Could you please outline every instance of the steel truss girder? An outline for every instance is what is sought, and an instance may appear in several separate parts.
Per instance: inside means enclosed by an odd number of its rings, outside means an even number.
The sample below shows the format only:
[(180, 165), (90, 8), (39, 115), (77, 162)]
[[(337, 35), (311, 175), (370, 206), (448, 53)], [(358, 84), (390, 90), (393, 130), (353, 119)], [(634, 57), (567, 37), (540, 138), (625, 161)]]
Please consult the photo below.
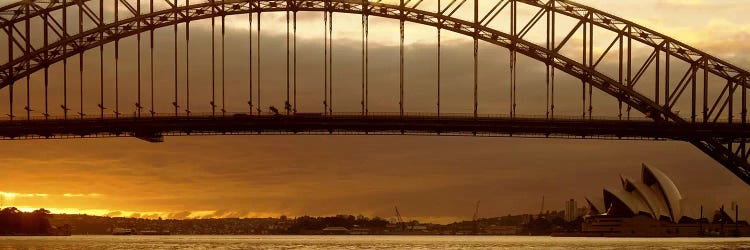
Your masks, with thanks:
[(64, 120), (59, 118), (6, 121), (0, 121), (0, 139), (19, 139), (49, 136), (54, 137), (70, 135), (123, 134), (161, 134), (175, 132), (203, 131), (207, 132), (269, 130), (310, 131), (344, 130), (356, 132), (398, 131), (402, 130), (426, 134), (444, 134), (457, 133), (465, 135), (480, 134), (489, 134), (519, 136), (563, 137), (601, 139), (668, 140), (699, 141), (719, 136), (724, 138), (738, 136), (750, 137), (750, 131), (743, 126), (728, 124), (663, 124), (655, 125), (649, 120), (636, 120), (626, 121), (599, 119), (580, 119), (576, 117), (563, 117), (553, 120), (542, 120), (532, 117), (504, 117), (482, 116), (476, 117), (471, 114), (445, 114), (441, 116), (426, 114), (374, 113), (364, 117), (359, 113), (334, 113), (328, 116), (305, 116), (268, 114), (255, 114), (251, 116), (244, 113), (233, 113), (227, 116), (218, 116), (208, 113), (200, 113), (189, 116), (158, 116), (138, 118), (137, 114), (129, 116)]
[[(0, 67), (0, 72), (5, 73), (9, 71), (10, 65), (14, 65), (13, 76), (4, 78), (0, 88), (31, 73), (66, 57), (124, 37), (185, 21), (184, 19), (174, 18), (174, 13), (188, 13), (187, 17), (191, 20), (209, 18), (216, 15), (211, 13), (210, 8), (226, 9), (226, 13), (218, 13), (218, 15), (227, 15), (244, 14), (250, 12), (268, 12), (285, 11), (291, 7), (287, 5), (288, 1), (262, 1), (255, 5), (242, 1), (228, 1), (224, 2), (215, 2), (213, 7), (211, 2), (171, 9), (122, 20), (118, 22), (98, 27), (70, 37), (63, 41), (58, 41), (41, 50), (36, 51), (35, 54), (43, 54), (44, 50), (51, 51), (51, 57), (44, 63), (34, 64), (24, 62), (35, 55), (26, 55)], [(666, 112), (647, 98), (600, 73), (577, 62), (532, 43), (486, 27), (478, 27), (475, 33), (474, 23), (446, 16), (441, 16), (425, 11), (405, 8), (403, 18), (407, 21), (433, 26), (480, 39), (484, 41), (505, 47), (541, 61), (546, 61), (552, 57), (551, 65), (580, 79), (586, 79), (604, 91), (630, 104), (642, 112), (648, 114), (663, 113), (667, 118), (680, 119), (676, 115)], [(330, 11), (346, 13), (361, 14), (361, 2), (351, 2), (347, 0), (333, 0), (327, 1), (316, 0), (312, 1), (303, 1), (295, 7), (300, 11), (326, 11), (326, 1)], [(368, 3), (370, 15), (399, 19), (402, 11), (400, 6), (377, 3)], [(134, 29), (139, 22), (143, 24), (141, 30)]]
[[(138, 15), (109, 24), (101, 24), (94, 28), (75, 35), (62, 34), (63, 38), (42, 48), (29, 51), (0, 67), (0, 89), (58, 61), (119, 39), (158, 28), (188, 21), (226, 15), (245, 14), (255, 12), (304, 11), (326, 11), (356, 14), (363, 14), (403, 20), (448, 30), (501, 46), (548, 64), (590, 84), (661, 123), (666, 122), (689, 123), (669, 109), (670, 105), (663, 106), (635, 91), (632, 87), (612, 79), (589, 66), (556, 53), (557, 49), (550, 50), (527, 41), (516, 35), (507, 34), (490, 28), (478, 21), (468, 21), (437, 13), (415, 9), (410, 7), (372, 2), (365, 4), (367, 11), (360, 0), (230, 0), (226, 1), (214, 1), (184, 6), (178, 6), (173, 4), (171, 8), (152, 13)], [(616, 32), (622, 36), (655, 48), (655, 53), (663, 53), (687, 62), (699, 69), (726, 79), (728, 92), (733, 93), (737, 87), (748, 88), (748, 75), (747, 71), (641, 26), (595, 9), (565, 0), (510, 0), (533, 6), (578, 19), (581, 26), (592, 24)], [(693, 143), (713, 157), (750, 185), (750, 167), (743, 152), (741, 157), (716, 139)], [(10, 17), (4, 16), (0, 23), (6, 32), (13, 32), (17, 23), (39, 15), (45, 15), (55, 22), (49, 13), (54, 10), (80, 5), (87, 0), (70, 1), (66, 6), (56, 3), (27, 14), (17, 10), (26, 10), (25, 4), (19, 3), (0, 8), (0, 13), (13, 13)], [(710, 113), (704, 108), (704, 121), (713, 113), (724, 95), (723, 93), (716, 101)], [(713, 121), (717, 120), (729, 100), (727, 98)], [(23, 44), (15, 40), (16, 46)], [(538, 20), (532, 20), (532, 27)]]

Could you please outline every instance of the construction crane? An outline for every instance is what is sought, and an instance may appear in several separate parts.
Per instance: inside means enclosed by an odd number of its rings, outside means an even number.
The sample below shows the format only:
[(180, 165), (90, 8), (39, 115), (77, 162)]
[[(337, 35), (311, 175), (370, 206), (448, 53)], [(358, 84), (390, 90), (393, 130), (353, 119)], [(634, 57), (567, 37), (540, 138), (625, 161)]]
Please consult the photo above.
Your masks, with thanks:
[(539, 214), (540, 216), (544, 214), (544, 196), (542, 196), (541, 205), (541, 206)]
[(475, 210), (472, 221), (477, 221), (479, 218), (479, 209), (480, 201), (477, 201), (476, 203)]
[(477, 201), (475, 207), (474, 215), (473, 216), (472, 221), (473, 227), (472, 234), (475, 235), (479, 234), (480, 230), (479, 223), (478, 224), (479, 214), (479, 209), (480, 201)]
[(405, 222), (404, 222), (400, 213), (397, 206), (395, 206), (395, 211), (397, 220), (397, 224), (400, 225), (402, 230), (405, 230)]

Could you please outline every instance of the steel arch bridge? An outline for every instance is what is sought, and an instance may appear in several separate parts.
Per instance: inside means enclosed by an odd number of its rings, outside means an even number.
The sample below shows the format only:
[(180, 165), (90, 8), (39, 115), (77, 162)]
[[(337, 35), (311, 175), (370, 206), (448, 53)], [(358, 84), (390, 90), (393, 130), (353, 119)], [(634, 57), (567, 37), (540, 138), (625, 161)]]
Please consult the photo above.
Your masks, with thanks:
[[(750, 75), (747, 71), (652, 30), (608, 13), (567, 0), (434, 0), (436, 6), (426, 7), (429, 0), (401, 0), (390, 2), (362, 0), (213, 0), (206, 1), (104, 0), (27, 0), (0, 7), (0, 29), (4, 30), (5, 61), (0, 68), (0, 89), (8, 92), (7, 120), (0, 121), (0, 136), (6, 139), (27, 138), (63, 138), (133, 136), (150, 141), (161, 141), (163, 135), (288, 133), (415, 134), (630, 139), (662, 139), (686, 141), (694, 145), (750, 185), (750, 148), (745, 147), (750, 131), (747, 121), (747, 93)], [(437, 104), (433, 113), (412, 113), (405, 108), (404, 87), (405, 22), (435, 27), (437, 34)], [(396, 20), (400, 23), (399, 100), (397, 113), (370, 112), (370, 44), (369, 40), (370, 16)], [(333, 12), (362, 16), (361, 94), (361, 113), (334, 113)], [(297, 110), (297, 12), (323, 13), (325, 47), (322, 113)], [(473, 88), (473, 114), (460, 115), (448, 114), (441, 110), (441, 35), (444, 30), (473, 39), (473, 83), (463, 84)], [(270, 108), (271, 112), (263, 112), (261, 100), (261, 13), (286, 12), (286, 96), (283, 109)], [(228, 111), (225, 103), (224, 48), (225, 16), (248, 15), (249, 37), (247, 110)], [(484, 114), (479, 111), (479, 42), (498, 46), (509, 50), (508, 114)], [(190, 22), (211, 18), (212, 73), (210, 109), (201, 114), (190, 109)], [(168, 114), (160, 113), (154, 105), (154, 30), (174, 28), (174, 66), (174, 96), (168, 98), (174, 108)], [(517, 54), (542, 62), (545, 67), (545, 113), (529, 116), (517, 112)], [(120, 106), (119, 79), (120, 39), (137, 38), (137, 84), (137, 94), (128, 98), (135, 102), (132, 115), (124, 115)], [(556, 113), (555, 74), (558, 70), (581, 81), (581, 115), (570, 117)], [(616, 117), (594, 117), (592, 93), (595, 89), (613, 98), (619, 105)], [(80, 112), (69, 114), (75, 101), (69, 100), (68, 60), (78, 60)], [(84, 54), (99, 50), (100, 80), (87, 87), (84, 82)], [(104, 45), (114, 44), (114, 81), (105, 81)], [(221, 19), (221, 82), (217, 83), (215, 29), (216, 17)], [(86, 116), (84, 95), (99, 90), (97, 108), (100, 114)], [(178, 53), (178, 23), (185, 26), (185, 53)], [(50, 76), (50, 68), (61, 63), (63, 68), (62, 80)], [(59, 114), (50, 108), (50, 96), (61, 96)], [(114, 101), (105, 102), (104, 85), (115, 88)], [(25, 104), (18, 105), (14, 87), (25, 90)], [(142, 48), (150, 53), (148, 69), (142, 68)], [(184, 80), (178, 80), (179, 63), (186, 63)], [(44, 88), (44, 97), (30, 94), (33, 87)], [(60, 81), (64, 87), (62, 93), (48, 91)], [(32, 83), (31, 77), (43, 75), (43, 84)], [(631, 118), (631, 111), (643, 114), (647, 119)], [(182, 100), (177, 90), (183, 88), (188, 92)], [(680, 116), (680, 107), (689, 110), (687, 117)], [(35, 109), (41, 110), (42, 118), (32, 115)], [(148, 38), (147, 46), (142, 45), (142, 37)], [(603, 69), (608, 62), (615, 70)], [(635, 59), (644, 50), (643, 60)], [(561, 27), (564, 19), (571, 27)], [(600, 32), (608, 32), (610, 36), (599, 36)], [(216, 97), (217, 84), (222, 92)]]

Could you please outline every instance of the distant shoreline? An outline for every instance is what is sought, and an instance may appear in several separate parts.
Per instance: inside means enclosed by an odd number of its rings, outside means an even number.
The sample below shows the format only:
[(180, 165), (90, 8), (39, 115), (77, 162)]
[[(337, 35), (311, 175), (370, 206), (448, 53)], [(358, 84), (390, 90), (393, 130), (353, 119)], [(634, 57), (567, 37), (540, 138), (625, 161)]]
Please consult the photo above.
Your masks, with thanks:
[(10, 234), (0, 234), (0, 236), (4, 236), (21, 237), (34, 237), (51, 236), (56, 236), (54, 237), (61, 236), (73, 236), (69, 234), (67, 235), (59, 235), (41, 234), (22, 234), (18, 235)]
[(198, 236), (202, 237), (221, 236), (243, 236), (268, 237), (291, 236), (305, 236), (328, 237), (344, 238), (351, 237), (363, 237), (380, 236), (385, 237), (394, 236), (405, 237), (403, 236), (414, 237), (474, 237), (478, 238), (487, 237), (506, 237), (551, 238), (577, 238), (600, 239), (739, 239), (741, 238), (750, 239), (750, 237), (692, 237), (688, 236), (674, 237), (646, 237), (621, 237), (605, 236), (606, 237), (595, 236), (558, 237), (550, 235), (429, 235), (401, 234), (383, 234), (361, 235), (327, 235), (313, 234), (309, 235), (303, 234), (292, 234), (260, 235), (247, 234), (245, 235), (218, 234), (203, 234), (193, 235), (189, 234), (181, 235), (122, 235), (100, 234), (75, 234), (71, 235), (0, 235), (0, 237), (62, 237), (67, 236), (71, 237), (84, 236), (109, 236), (118, 238), (139, 237), (153, 237), (153, 238), (169, 236), (174, 237), (185, 237)]

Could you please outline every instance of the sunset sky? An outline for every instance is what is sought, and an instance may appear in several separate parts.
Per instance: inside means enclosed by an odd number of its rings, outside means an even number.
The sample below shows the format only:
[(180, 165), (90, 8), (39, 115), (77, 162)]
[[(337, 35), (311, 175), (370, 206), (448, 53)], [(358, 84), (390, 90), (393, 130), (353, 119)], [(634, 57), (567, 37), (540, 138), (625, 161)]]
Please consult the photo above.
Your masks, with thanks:
[[(389, 218), (394, 216), (393, 207), (397, 205), (405, 218), (441, 222), (470, 219), (476, 201), (481, 199), (480, 216), (485, 217), (538, 212), (544, 195), (546, 210), (562, 210), (566, 199), (576, 198), (582, 207), (583, 197), (600, 197), (603, 187), (619, 188), (619, 174), (639, 180), (641, 162), (659, 168), (670, 176), (690, 203), (712, 208), (738, 201), (742, 210), (740, 217), (750, 213), (750, 190), (747, 185), (701, 151), (684, 142), (398, 136), (198, 136), (194, 137), (167, 137), (165, 143), (151, 144), (132, 138), (12, 141), (0, 141), (0, 194), (3, 206), (15, 206), (27, 209), (43, 207), (56, 212), (151, 218), (244, 217), (356, 214)], [(745, 69), (750, 69), (750, 22), (746, 17), (750, 7), (745, 0), (577, 0), (582, 3), (633, 21), (679, 40)], [(398, 56), (398, 27), (396, 22), (374, 18), (379, 25), (373, 32), (373, 82), (391, 83), (391, 87), (374, 90), (373, 96), (393, 90), (394, 55)], [(322, 59), (322, 24), (319, 13), (305, 13), (300, 16), (301, 79), (323, 79), (309, 68), (318, 67)], [(282, 37), (282, 15), (274, 14), (264, 18), (264, 47), (269, 49), (263, 67), (271, 72), (263, 79), (271, 85), (283, 78)], [(337, 14), (336, 52), (339, 65), (359, 65), (359, 17)], [(236, 48), (241, 51), (229, 56), (227, 84), (243, 84), (245, 62), (247, 27), (243, 17), (228, 17), (228, 49)], [(451, 59), (447, 82), (471, 80), (471, 40), (454, 34), (446, 34), (443, 54)], [(424, 64), (433, 62), (435, 29), (409, 24), (407, 34), (409, 63), (414, 69), (431, 70)], [(433, 94), (414, 94), (432, 78), (413, 72), (406, 80), (413, 81), (410, 106), (417, 112), (429, 112), (434, 107)], [(194, 24), (194, 65), (210, 65), (210, 52), (195, 50), (196, 46), (210, 46), (210, 22), (203, 20)], [(507, 67), (507, 51), (482, 43), (484, 68)], [(495, 90), (506, 90), (503, 84), (487, 87), (481, 96), (488, 101), (482, 108), (484, 113), (507, 112), (507, 101), (489, 95)], [(353, 94), (349, 97), (339, 93), (339, 111), (359, 111), (358, 82), (340, 88), (340, 92)], [(536, 92), (521, 93), (521, 110), (531, 116), (544, 111), (544, 96), (536, 103)], [(521, 61), (524, 83), (542, 79), (530, 58)], [(580, 82), (566, 89), (566, 79), (561, 76), (561, 100), (579, 98)], [(387, 111), (397, 105), (398, 97), (371, 98), (373, 108)], [(228, 107), (240, 111), (248, 100), (239, 92), (228, 93)], [(470, 97), (465, 90), (448, 88), (445, 100), (460, 103)], [(85, 112), (97, 113), (98, 95), (86, 97)], [(97, 88), (89, 92), (98, 93), (99, 67), (89, 67), (91, 81)], [(359, 78), (357, 72), (336, 75), (341, 85)], [(171, 66), (164, 66), (156, 80), (171, 82)], [(484, 70), (480, 78), (487, 83), (505, 74)], [(309, 98), (299, 104), (305, 108), (321, 106), (320, 99)], [(466, 105), (448, 104), (445, 108), (451, 112), (467, 113)], [(562, 114), (576, 115), (578, 105), (561, 105)], [(196, 83), (210, 81), (210, 72), (194, 73)], [(317, 96), (320, 90), (301, 86), (301, 96)], [(281, 96), (283, 87), (269, 86), (267, 91), (273, 96)], [(172, 30), (166, 29), (159, 43), (169, 44)], [(271, 97), (266, 105), (283, 106), (283, 101)], [(207, 109), (208, 101), (195, 101), (196, 109)], [(77, 70), (70, 78), (75, 91), (78, 85)], [(122, 101), (121, 106), (132, 112), (133, 101)], [(166, 100), (156, 105), (166, 112), (171, 104)], [(160, 50), (157, 56), (171, 58), (169, 50)], [(196, 87), (198, 95), (210, 93), (205, 87)], [(98, 54), (92, 54), (87, 63), (98, 63)], [(157, 92), (169, 93), (169, 84), (158, 88)], [(133, 66), (122, 66), (127, 74), (132, 72)], [(600, 108), (611, 107), (616, 103), (611, 101)], [(0, 90), (2, 101), (9, 94)], [(9, 4), (10, 0), (0, 0), (0, 5)], [(601, 116), (617, 115), (609, 111)], [(15, 112), (22, 113), (23, 104)]]

